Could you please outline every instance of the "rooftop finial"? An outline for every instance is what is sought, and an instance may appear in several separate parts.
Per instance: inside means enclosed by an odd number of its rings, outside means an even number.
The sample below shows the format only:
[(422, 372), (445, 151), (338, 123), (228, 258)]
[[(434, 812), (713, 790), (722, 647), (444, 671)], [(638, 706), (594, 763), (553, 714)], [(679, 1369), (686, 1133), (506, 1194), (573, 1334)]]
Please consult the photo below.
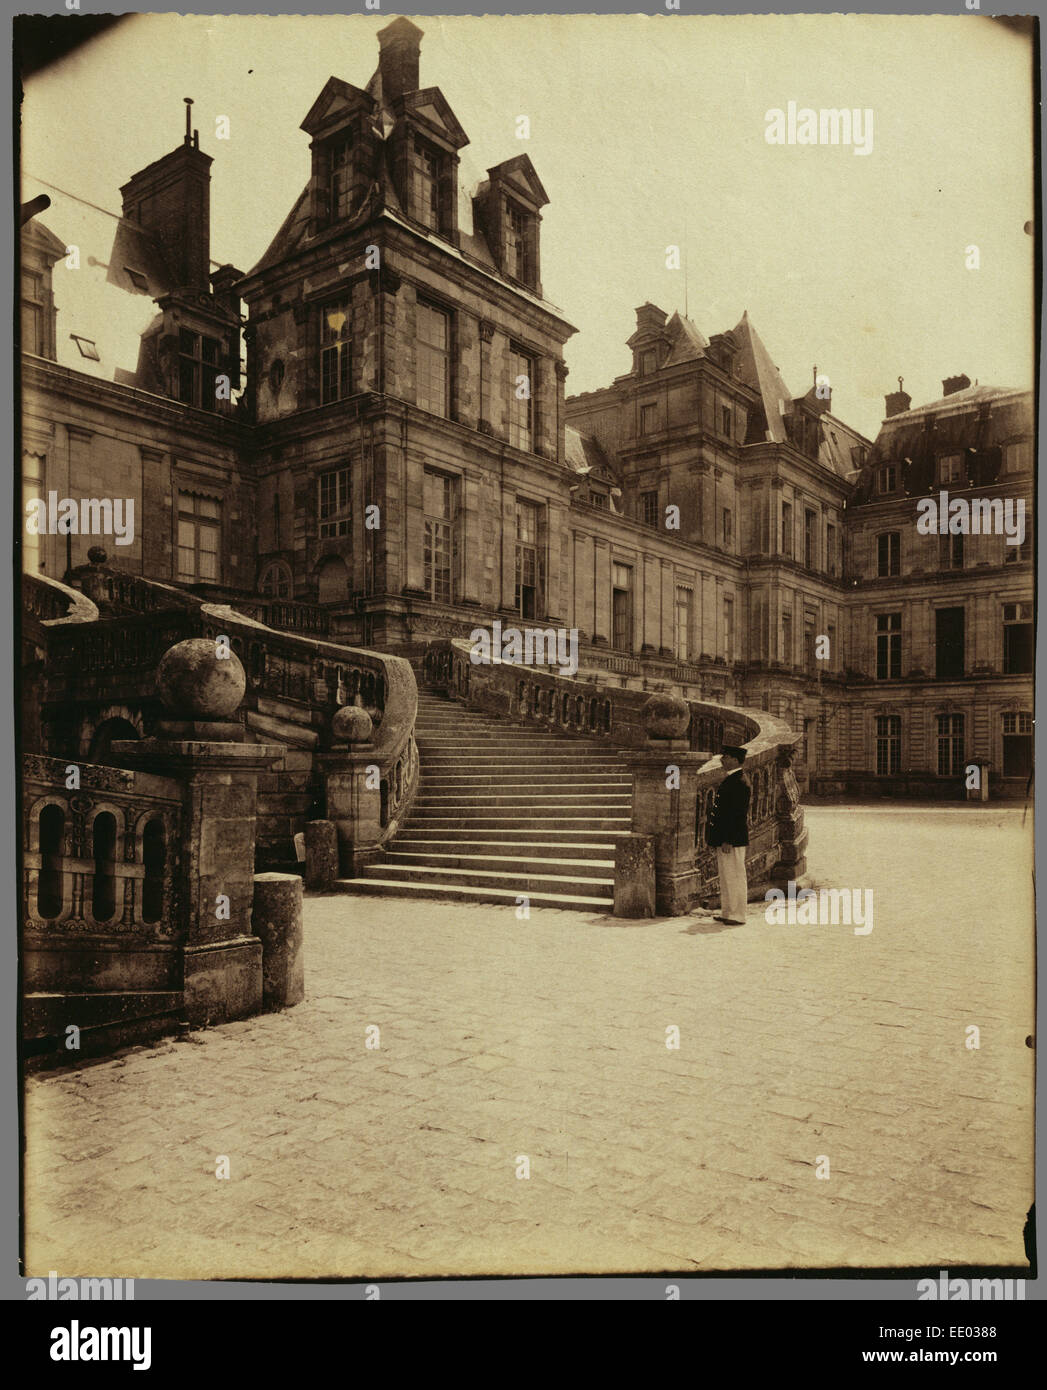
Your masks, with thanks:
[(903, 390), (903, 378), (904, 377), (900, 376), (896, 379), (898, 380), (899, 391)]
[(186, 106), (186, 127), (185, 131), (184, 144), (188, 145), (192, 145), (191, 114), (191, 110), (193, 103), (193, 99), (188, 97), (183, 99)]

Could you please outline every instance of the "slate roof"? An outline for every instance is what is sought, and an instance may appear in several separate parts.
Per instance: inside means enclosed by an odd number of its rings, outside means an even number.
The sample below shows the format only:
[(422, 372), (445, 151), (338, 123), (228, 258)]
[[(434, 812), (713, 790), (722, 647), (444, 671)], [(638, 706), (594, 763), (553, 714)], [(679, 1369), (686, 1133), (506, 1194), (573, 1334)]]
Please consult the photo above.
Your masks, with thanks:
[(785, 443), (787, 438), (783, 415), (790, 408), (793, 398), (761, 339), (744, 311), (742, 319), (732, 332), (740, 348), (738, 363), (740, 379), (760, 394), (765, 414), (767, 431), (772, 442)]

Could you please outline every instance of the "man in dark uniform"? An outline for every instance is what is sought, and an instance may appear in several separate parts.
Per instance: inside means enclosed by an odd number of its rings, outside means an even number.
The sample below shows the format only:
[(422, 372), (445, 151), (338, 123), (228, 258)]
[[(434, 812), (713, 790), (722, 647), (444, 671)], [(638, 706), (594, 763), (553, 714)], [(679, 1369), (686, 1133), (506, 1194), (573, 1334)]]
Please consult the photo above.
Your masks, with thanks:
[(706, 843), (717, 850), (717, 865), (720, 887), (721, 911), (716, 920), (733, 925), (744, 924), (746, 919), (747, 885), (745, 854), (749, 841), (747, 819), (751, 796), (751, 787), (742, 770), (747, 751), (744, 747), (723, 745), (720, 763), (728, 773), (719, 786), (706, 829)]

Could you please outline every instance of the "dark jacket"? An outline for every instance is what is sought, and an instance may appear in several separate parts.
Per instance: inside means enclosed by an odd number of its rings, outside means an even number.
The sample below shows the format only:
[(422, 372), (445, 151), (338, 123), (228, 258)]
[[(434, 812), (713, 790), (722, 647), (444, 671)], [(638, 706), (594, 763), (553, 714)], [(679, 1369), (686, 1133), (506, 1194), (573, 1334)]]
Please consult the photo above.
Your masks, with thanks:
[(742, 770), (738, 769), (728, 774), (719, 786), (706, 829), (706, 843), (713, 848), (723, 845), (745, 846), (749, 844), (747, 816), (751, 798), (751, 787)]

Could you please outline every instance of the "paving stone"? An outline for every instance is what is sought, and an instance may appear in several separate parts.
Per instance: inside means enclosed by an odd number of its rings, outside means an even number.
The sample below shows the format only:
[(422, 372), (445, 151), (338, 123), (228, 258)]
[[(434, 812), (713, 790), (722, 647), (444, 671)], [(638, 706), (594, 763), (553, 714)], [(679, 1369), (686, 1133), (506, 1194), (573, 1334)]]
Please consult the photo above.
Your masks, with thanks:
[[(770, 928), (756, 910), (737, 932), (704, 935), (677, 918), (628, 933), (584, 913), (537, 909), (525, 925), (488, 906), (330, 895), (305, 901), (308, 998), (291, 1011), (244, 1020), (27, 1083), (26, 1232), (29, 1272), (151, 1277), (257, 1278), (714, 1269), (1025, 1263), (1021, 1229), (1032, 1197), (1031, 902), (1026, 884), (1009, 885), (999, 910), (988, 914), (979, 895), (957, 896), (949, 874), (960, 861), (972, 882), (997, 881), (999, 858), (1020, 843), (1019, 817), (1005, 811), (998, 839), (952, 815), (948, 855), (941, 855), (941, 826), (899, 811), (807, 814), (818, 882), (874, 886), (877, 926), (865, 939), (835, 927)], [(982, 1028), (980, 1050), (963, 1047), (969, 1022)], [(214, 1178), (216, 1154), (232, 1159), (229, 1181)], [(365, 1049), (365, 1027), (379, 1024), (382, 1047)], [(515, 1178), (516, 1155), (530, 1156), (532, 1178)], [(819, 1154), (830, 1155), (831, 1179), (814, 1176)], [(680, 1028), (680, 1050), (664, 1047), (669, 1023)]]

